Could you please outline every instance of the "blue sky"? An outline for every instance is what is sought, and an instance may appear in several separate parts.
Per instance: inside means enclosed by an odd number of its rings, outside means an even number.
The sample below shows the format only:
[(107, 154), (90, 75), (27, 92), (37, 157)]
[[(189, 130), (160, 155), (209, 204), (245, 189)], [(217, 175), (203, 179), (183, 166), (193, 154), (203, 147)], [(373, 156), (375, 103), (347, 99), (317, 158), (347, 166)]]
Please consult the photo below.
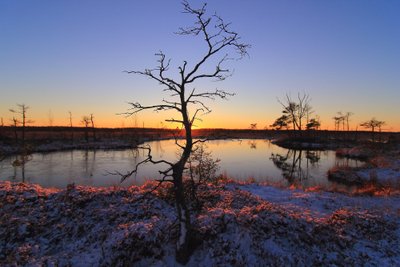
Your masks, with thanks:
[[(209, 82), (199, 84), (205, 88), (212, 89), (218, 87), (238, 94), (228, 101), (218, 101), (209, 103), (213, 110), (199, 126), (209, 127), (248, 128), (250, 123), (258, 123), (260, 128), (270, 124), (280, 113), (281, 109), (276, 97), (282, 97), (287, 93), (305, 92), (310, 94), (315, 113), (321, 116), (323, 129), (333, 129), (332, 118), (337, 111), (351, 111), (355, 114), (352, 118), (353, 129), (361, 121), (374, 117), (387, 121), (387, 130), (400, 130), (400, 123), (398, 119), (400, 92), (400, 1), (260, 1), (219, 0), (208, 2), (208, 11), (217, 13), (232, 24), (232, 28), (241, 34), (243, 41), (252, 45), (248, 58), (230, 63), (229, 67), (236, 70), (231, 78), (221, 83)], [(37, 125), (48, 125), (50, 112), (55, 124), (67, 125), (68, 111), (73, 113), (74, 123), (78, 125), (81, 116), (94, 113), (100, 126), (132, 126), (134, 120), (115, 115), (128, 109), (127, 101), (139, 101), (145, 104), (158, 103), (163, 97), (160, 86), (144, 77), (126, 74), (124, 70), (138, 70), (156, 66), (155, 53), (161, 50), (172, 59), (173, 71), (185, 59), (193, 63), (205, 49), (203, 40), (178, 36), (173, 34), (180, 26), (190, 26), (194, 18), (182, 13), (181, 1), (16, 1), (2, 0), (0, 4), (0, 115), (7, 123), (12, 115), (8, 110), (17, 103), (25, 103), (31, 106), (30, 115)], [(137, 120), (140, 125), (158, 126), (167, 115), (148, 112), (138, 115)], [(193, 6), (198, 6), (202, 1), (191, 1)]]

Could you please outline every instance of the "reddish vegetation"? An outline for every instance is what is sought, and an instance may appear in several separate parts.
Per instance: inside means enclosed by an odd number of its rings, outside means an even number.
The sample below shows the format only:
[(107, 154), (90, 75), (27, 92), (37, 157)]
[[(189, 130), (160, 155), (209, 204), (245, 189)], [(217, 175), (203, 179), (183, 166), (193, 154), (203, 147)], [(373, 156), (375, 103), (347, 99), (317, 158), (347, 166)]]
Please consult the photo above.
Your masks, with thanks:
[[(235, 266), (252, 265), (354, 265), (373, 264), (400, 265), (399, 214), (399, 198), (390, 199), (350, 198), (337, 194), (284, 190), (251, 184), (232, 184), (202, 186), (199, 196), (204, 208), (194, 214), (193, 221), (197, 230), (199, 244), (188, 265), (200, 266), (231, 265)], [(141, 187), (113, 188), (70, 187), (65, 190), (47, 189), (28, 184), (0, 182), (0, 265), (114, 265), (169, 266), (174, 264), (174, 246), (177, 236), (177, 229), (174, 206), (167, 185), (142, 200), (136, 200), (153, 186), (150, 182)], [(380, 201), (386, 201), (384, 206)], [(376, 203), (377, 208), (370, 203)]]

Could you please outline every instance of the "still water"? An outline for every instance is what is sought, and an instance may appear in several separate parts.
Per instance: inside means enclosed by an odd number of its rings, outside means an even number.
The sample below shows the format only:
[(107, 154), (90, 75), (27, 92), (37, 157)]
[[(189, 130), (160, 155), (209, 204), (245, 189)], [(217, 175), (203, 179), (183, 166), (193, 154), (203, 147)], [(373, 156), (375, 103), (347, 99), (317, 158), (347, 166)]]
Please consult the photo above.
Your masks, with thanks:
[[(79, 150), (33, 154), (24, 159), (16, 156), (7, 158), (0, 162), (0, 180), (17, 181), (22, 181), (39, 184), (45, 187), (65, 188), (67, 184), (74, 183), (78, 185), (103, 186), (118, 186), (141, 185), (148, 179), (160, 178), (158, 171), (165, 169), (167, 165), (142, 165), (137, 175), (120, 183), (120, 177), (109, 174), (116, 171), (125, 173), (133, 169), (135, 165), (147, 156), (147, 151), (127, 149), (125, 150)], [(260, 182), (266, 182), (288, 186), (294, 184), (309, 187), (318, 185), (327, 186), (331, 184), (327, 178), (327, 170), (336, 165), (357, 166), (363, 164), (354, 160), (336, 158), (334, 151), (310, 151), (290, 150), (276, 146), (269, 140), (214, 140), (206, 143), (207, 151), (211, 152), (214, 159), (219, 159), (219, 173), (224, 174), (236, 180), (254, 180)], [(147, 142), (152, 148), (153, 159), (175, 160), (179, 151), (173, 140)]]

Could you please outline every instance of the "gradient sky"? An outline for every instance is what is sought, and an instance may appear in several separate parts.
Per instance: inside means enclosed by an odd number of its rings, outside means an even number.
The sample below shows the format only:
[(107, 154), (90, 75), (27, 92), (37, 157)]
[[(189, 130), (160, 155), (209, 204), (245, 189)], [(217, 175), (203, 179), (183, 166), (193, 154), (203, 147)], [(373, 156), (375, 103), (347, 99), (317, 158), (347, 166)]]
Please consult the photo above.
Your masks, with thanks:
[[(249, 128), (250, 123), (258, 123), (259, 128), (269, 125), (281, 114), (281, 105), (276, 101), (287, 93), (305, 92), (310, 94), (315, 112), (322, 118), (322, 129), (333, 129), (332, 117), (339, 111), (355, 113), (351, 120), (351, 129), (361, 122), (374, 117), (387, 122), (386, 130), (400, 131), (400, 1), (350, 1), (346, 0), (328, 1), (311, 1), (220, 0), (208, 2), (208, 11), (215, 11), (227, 21), (232, 22), (232, 28), (241, 34), (243, 41), (252, 45), (248, 58), (230, 63), (229, 67), (235, 69), (234, 76), (223, 82), (211, 82), (199, 84), (209, 89), (220, 88), (238, 94), (227, 101), (209, 102), (213, 112), (205, 117), (199, 127)], [(158, 84), (144, 77), (122, 72), (126, 70), (140, 70), (157, 65), (154, 54), (161, 49), (172, 61), (173, 66), (178, 66), (185, 59), (192, 63), (204, 48), (204, 43), (197, 39), (181, 37), (173, 34), (180, 26), (190, 26), (193, 18), (181, 12), (181, 3), (177, 0), (117, 1), (24, 1), (2, 0), (0, 6), (0, 115), (8, 125), (12, 116), (8, 110), (18, 103), (24, 103), (30, 106), (29, 115), (36, 125), (49, 125), (49, 117), (53, 117), (54, 125), (68, 125), (68, 110), (73, 114), (74, 124), (78, 125), (82, 116), (93, 112), (98, 126), (110, 127), (135, 126), (135, 118), (126, 119), (116, 114), (128, 110), (127, 101), (139, 101), (144, 104), (156, 104), (164, 97)], [(136, 116), (137, 126), (159, 127), (163, 119), (171, 117), (167, 114), (148, 112)], [(191, 1), (193, 6), (197, 6), (201, 1)]]

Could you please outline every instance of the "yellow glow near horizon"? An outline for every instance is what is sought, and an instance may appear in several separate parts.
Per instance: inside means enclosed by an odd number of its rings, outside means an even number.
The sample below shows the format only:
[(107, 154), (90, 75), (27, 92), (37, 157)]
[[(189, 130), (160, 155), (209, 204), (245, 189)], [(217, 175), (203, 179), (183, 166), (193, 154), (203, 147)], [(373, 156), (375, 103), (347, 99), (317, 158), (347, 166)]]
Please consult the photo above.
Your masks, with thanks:
[[(72, 110), (73, 126), (77, 127), (84, 126), (81, 122), (83, 115), (91, 115), (86, 110), (95, 110), (94, 114), (96, 127), (111, 128), (141, 127), (152, 128), (176, 128), (178, 125), (165, 122), (165, 119), (179, 118), (179, 114), (168, 112), (152, 112), (152, 111), (140, 113), (135, 116), (126, 117), (118, 114), (113, 110), (122, 111), (126, 110), (126, 106), (117, 107), (108, 106), (100, 111), (94, 107), (77, 108)], [(223, 105), (222, 109), (217, 102), (213, 106), (216, 110), (206, 116), (201, 117), (202, 121), (196, 121), (193, 129), (206, 128), (245, 129), (249, 129), (251, 123), (257, 123), (257, 129), (263, 129), (267, 126), (271, 125), (276, 118), (280, 115), (280, 110), (274, 107), (271, 111), (265, 112), (262, 115), (257, 106), (253, 108), (259, 110), (256, 112), (250, 107), (246, 108), (247, 113), (232, 110), (230, 104), (234, 105), (233, 101)], [(68, 111), (52, 110), (50, 113), (48, 109), (32, 105), (32, 109), (28, 110), (27, 118), (35, 122), (28, 125), (37, 126), (70, 126)], [(384, 120), (386, 123), (382, 130), (387, 131), (396, 132), (400, 131), (400, 122), (394, 113), (392, 114), (379, 114), (375, 118)], [(351, 118), (350, 125), (351, 130), (367, 130), (358, 125), (362, 122), (372, 118), (365, 114), (356, 114)], [(318, 112), (321, 118), (322, 124), (321, 130), (334, 130), (334, 124), (332, 118), (335, 114)], [(13, 114), (7, 109), (15, 106), (11, 105), (8, 107), (1, 107), (0, 112), (4, 125), (10, 125)]]
[[(140, 119), (135, 123), (131, 118), (117, 117), (105, 119), (96, 118), (95, 122), (95, 126), (99, 128), (125, 128), (136, 127), (143, 128), (141, 127), (150, 128), (164, 128), (175, 129), (178, 125), (148, 118)], [(248, 129), (250, 128), (249, 120), (241, 120), (233, 122), (227, 118), (221, 118), (213, 120), (205, 120), (205, 121), (196, 123), (193, 127), (193, 129)], [(385, 132), (400, 132), (400, 125), (386, 121), (386, 126), (381, 130)], [(69, 126), (70, 124), (68, 117), (60, 120), (55, 120), (51, 126)], [(50, 126), (47, 118), (42, 118), (44, 119), (35, 120), (35, 123), (28, 124), (32, 126)], [(322, 123), (321, 130), (334, 130), (334, 123)], [(353, 122), (351, 125), (350, 130), (356, 130), (360, 131), (369, 130), (362, 127), (357, 123)], [(83, 124), (77, 118), (73, 122), (73, 127), (83, 127)], [(271, 119), (269, 124), (257, 124), (257, 129), (265, 129), (265, 126), (269, 126), (274, 121)], [(5, 125), (9, 125), (9, 123), (4, 123)], [(250, 120), (255, 122), (258, 120)]]

